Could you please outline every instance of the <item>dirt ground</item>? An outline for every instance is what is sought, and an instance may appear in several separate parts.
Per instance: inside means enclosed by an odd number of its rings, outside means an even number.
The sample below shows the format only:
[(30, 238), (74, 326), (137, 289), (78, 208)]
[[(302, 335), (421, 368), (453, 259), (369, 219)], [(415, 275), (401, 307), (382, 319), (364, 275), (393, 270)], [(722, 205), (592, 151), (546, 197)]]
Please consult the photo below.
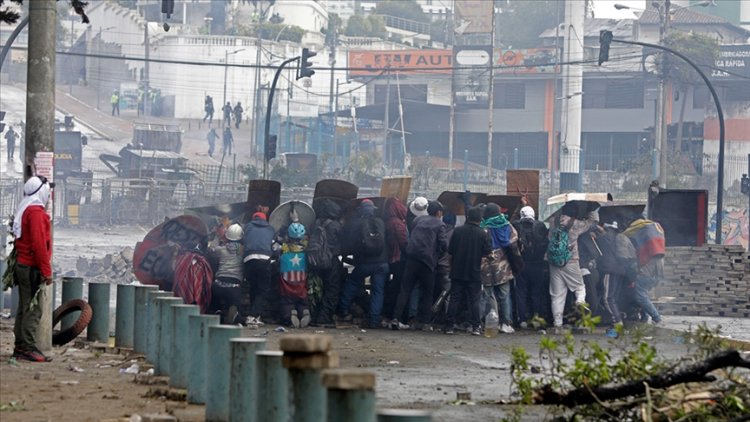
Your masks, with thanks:
[[(341, 357), (341, 367), (369, 369), (377, 373), (377, 407), (431, 409), (435, 421), (483, 421), (500, 420), (511, 408), (496, 403), (510, 396), (510, 347), (524, 345), (533, 357), (538, 351), (539, 334), (528, 332), (488, 339), (461, 333), (451, 336), (435, 333), (349, 329), (321, 330), (334, 336), (334, 347)], [(134, 375), (120, 374), (119, 370), (144, 361), (140, 356), (107, 353), (82, 341), (83, 337), (67, 346), (54, 349), (50, 354), (54, 359), (51, 363), (31, 363), (11, 360), (13, 339), (12, 320), (2, 319), (0, 325), (0, 419), (4, 422), (25, 421), (100, 421), (155, 413), (172, 414), (182, 421), (198, 421), (203, 419), (203, 407), (169, 400), (148, 394), (152, 386), (136, 383)], [(685, 353), (685, 345), (671, 332), (662, 331), (650, 339), (665, 356), (675, 357)], [(278, 349), (278, 339), (285, 334), (274, 332), (272, 326), (259, 330), (246, 330), (244, 335), (267, 338), (267, 349)], [(628, 340), (609, 340), (600, 333), (577, 337), (595, 339), (616, 352)], [(546, 412), (543, 408), (530, 409), (525, 421), (540, 420)], [(456, 403), (456, 392), (471, 393), (471, 402)], [(317, 332), (313, 328), (295, 331)]]

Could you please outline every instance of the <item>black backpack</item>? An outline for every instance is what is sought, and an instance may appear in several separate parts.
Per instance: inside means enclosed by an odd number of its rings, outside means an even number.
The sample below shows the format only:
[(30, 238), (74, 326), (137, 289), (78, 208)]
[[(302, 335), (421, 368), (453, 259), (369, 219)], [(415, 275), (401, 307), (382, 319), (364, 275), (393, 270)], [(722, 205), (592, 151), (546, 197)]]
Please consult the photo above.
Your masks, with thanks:
[(373, 256), (381, 254), (385, 247), (384, 226), (376, 217), (363, 217), (360, 228), (361, 243), (358, 252), (364, 256)]
[(334, 258), (333, 252), (328, 240), (326, 228), (333, 220), (327, 220), (321, 224), (317, 224), (310, 236), (309, 241), (306, 249), (307, 261), (312, 267), (319, 269), (327, 269), (331, 268)]

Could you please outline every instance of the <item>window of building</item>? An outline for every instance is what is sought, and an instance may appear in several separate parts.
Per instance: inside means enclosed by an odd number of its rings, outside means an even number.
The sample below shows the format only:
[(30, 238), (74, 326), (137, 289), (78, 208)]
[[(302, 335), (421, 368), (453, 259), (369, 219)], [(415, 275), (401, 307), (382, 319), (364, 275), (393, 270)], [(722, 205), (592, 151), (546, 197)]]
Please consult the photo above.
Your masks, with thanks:
[(709, 103), (711, 101), (708, 89), (706, 86), (693, 86), (692, 97), (693, 109), (704, 109)]
[[(400, 84), (400, 96), (402, 100), (410, 100), (423, 102), (427, 102), (427, 84)], [(385, 84), (375, 85), (374, 98), (374, 104), (382, 104), (386, 102), (388, 85)], [(398, 101), (399, 95), (398, 87), (392, 82), (390, 85), (390, 101), (393, 102)]]
[(525, 109), (525, 83), (517, 83), (502, 82), (494, 84), (494, 109)]
[(643, 79), (639, 78), (635, 79), (613, 79), (584, 79), (583, 86), (583, 108), (627, 109), (632, 108), (643, 108), (644, 102), (644, 86)]

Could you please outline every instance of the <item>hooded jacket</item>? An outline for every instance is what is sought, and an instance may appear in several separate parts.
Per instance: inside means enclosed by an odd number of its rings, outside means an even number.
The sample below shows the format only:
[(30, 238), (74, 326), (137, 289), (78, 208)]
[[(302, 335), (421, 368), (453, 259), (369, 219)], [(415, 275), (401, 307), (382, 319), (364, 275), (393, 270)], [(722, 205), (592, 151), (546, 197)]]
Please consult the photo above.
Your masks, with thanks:
[(342, 254), (341, 238), (340, 238), (342, 226), (339, 221), (341, 214), (341, 206), (335, 200), (326, 198), (315, 201), (313, 205), (314, 210), (317, 217), (316, 221), (316, 225), (321, 225), (326, 224), (325, 229), (327, 241), (328, 245), (331, 249), (333, 256), (337, 257)]
[(447, 238), (445, 224), (438, 218), (430, 215), (417, 217), (414, 221), (414, 227), (409, 237), (406, 251), (408, 255), (409, 259), (414, 259), (423, 263), (433, 270), (435, 269), (439, 258), (448, 248)]
[(388, 250), (389, 258), (388, 263), (394, 263), (400, 261), (402, 253), (406, 249), (408, 240), (406, 223), (407, 207), (399, 200), (395, 198), (391, 198), (386, 203), (383, 216), (386, 230), (386, 243)]
[(17, 263), (39, 269), (42, 276), (48, 277), (52, 277), (51, 258), (51, 225), (49, 216), (43, 206), (33, 205), (25, 209), (22, 215), (22, 220), (21, 224), (23, 235), (15, 240), (14, 246), (17, 254)]
[(259, 254), (268, 256), (269, 258), (273, 255), (273, 251), (272, 247), (275, 234), (273, 227), (265, 220), (259, 218), (255, 218), (248, 223), (244, 229), (244, 236), (243, 241), (245, 259), (250, 255), (254, 255)]
[(360, 205), (357, 209), (357, 217), (351, 219), (344, 229), (344, 239), (342, 243), (346, 244), (344, 253), (354, 255), (354, 266), (362, 264), (383, 264), (388, 262), (388, 255), (386, 245), (378, 253), (366, 255), (361, 252), (362, 234), (363, 229), (362, 226), (365, 222), (365, 219), (374, 218), (376, 229), (385, 240), (385, 225), (382, 219), (375, 215), (375, 207), (371, 205), (367, 206)]

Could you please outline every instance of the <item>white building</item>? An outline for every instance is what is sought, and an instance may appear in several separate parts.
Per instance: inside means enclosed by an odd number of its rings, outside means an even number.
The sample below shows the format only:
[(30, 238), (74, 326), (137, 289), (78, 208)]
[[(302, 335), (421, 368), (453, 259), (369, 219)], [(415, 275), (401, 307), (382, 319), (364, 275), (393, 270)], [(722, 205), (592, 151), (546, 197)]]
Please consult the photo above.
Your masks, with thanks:
[(320, 0), (320, 4), (326, 9), (328, 13), (334, 13), (340, 17), (344, 22), (356, 13), (356, 4), (355, 0)]

